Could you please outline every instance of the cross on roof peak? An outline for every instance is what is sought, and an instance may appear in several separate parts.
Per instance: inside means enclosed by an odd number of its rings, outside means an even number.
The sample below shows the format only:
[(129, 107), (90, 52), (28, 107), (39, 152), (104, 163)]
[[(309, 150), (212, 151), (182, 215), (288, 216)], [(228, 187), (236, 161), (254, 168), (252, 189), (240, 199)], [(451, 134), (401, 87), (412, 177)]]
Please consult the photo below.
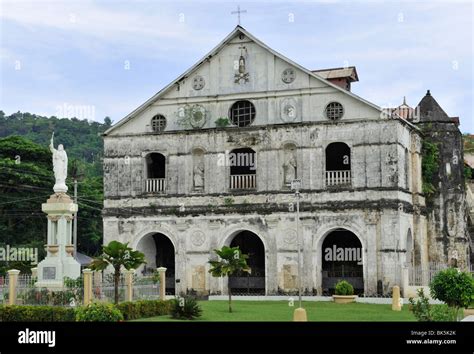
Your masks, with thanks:
[(242, 10), (240, 9), (240, 5), (237, 6), (237, 11), (232, 11), (231, 14), (237, 14), (238, 16), (238, 24), (240, 27), (241, 23), (241, 13), (247, 13), (247, 11), (246, 10)]

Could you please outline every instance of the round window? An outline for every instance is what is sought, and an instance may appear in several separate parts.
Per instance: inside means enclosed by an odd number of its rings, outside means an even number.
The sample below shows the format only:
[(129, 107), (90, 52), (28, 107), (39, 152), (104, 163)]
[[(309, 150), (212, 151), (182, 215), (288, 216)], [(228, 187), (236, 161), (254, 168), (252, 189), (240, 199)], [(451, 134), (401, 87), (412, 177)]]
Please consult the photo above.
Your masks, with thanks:
[(250, 125), (253, 121), (255, 117), (255, 107), (250, 101), (246, 101), (242, 100), (243, 101), (238, 101), (233, 104), (230, 109), (230, 119), (232, 123), (240, 127), (244, 127)]
[(337, 120), (341, 118), (343, 116), (344, 112), (343, 105), (338, 102), (331, 102), (326, 106), (325, 113), (327, 118), (331, 120)]
[(166, 119), (164, 116), (159, 114), (160, 115), (155, 115), (151, 120), (151, 127), (153, 132), (163, 132), (166, 127)]

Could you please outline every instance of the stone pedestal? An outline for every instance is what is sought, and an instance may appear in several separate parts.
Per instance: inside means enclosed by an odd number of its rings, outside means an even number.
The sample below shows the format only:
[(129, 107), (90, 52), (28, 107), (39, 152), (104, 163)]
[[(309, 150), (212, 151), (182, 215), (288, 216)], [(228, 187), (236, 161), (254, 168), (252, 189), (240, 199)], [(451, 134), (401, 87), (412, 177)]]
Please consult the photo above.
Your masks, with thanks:
[(167, 268), (163, 267), (160, 267), (156, 269), (159, 273), (160, 279), (160, 300), (165, 300), (166, 298), (165, 289), (166, 291), (166, 272)]
[(73, 257), (74, 246), (72, 244), (72, 228), (73, 214), (77, 212), (78, 206), (70, 198), (66, 193), (56, 193), (51, 195), (47, 202), (42, 204), (42, 211), (47, 214), (48, 224), (47, 242), (46, 246), (47, 255), (45, 259), (38, 264), (38, 278), (37, 287), (46, 288), (53, 290), (61, 290), (63, 286), (64, 277), (75, 279), (80, 276), (80, 265)]
[(395, 311), (401, 311), (402, 304), (400, 296), (400, 290), (399, 286), (394, 286), (392, 292), (392, 310)]
[(298, 308), (294, 310), (294, 314), (293, 321), (298, 322), (306, 322), (307, 320), (307, 314), (305, 309), (303, 308)]

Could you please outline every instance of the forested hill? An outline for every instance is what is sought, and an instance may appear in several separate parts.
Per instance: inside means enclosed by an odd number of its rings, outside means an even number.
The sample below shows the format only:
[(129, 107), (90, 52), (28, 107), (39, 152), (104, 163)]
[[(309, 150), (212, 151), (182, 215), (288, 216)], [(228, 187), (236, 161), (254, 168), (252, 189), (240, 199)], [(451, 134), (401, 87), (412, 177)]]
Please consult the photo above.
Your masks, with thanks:
[[(97, 255), (100, 251), (102, 240), (102, 224), (101, 213), (103, 201), (102, 160), (103, 143), (100, 133), (104, 132), (111, 124), (110, 119), (106, 119), (106, 124), (84, 120), (37, 116), (29, 113), (18, 113), (7, 116), (0, 110), (0, 247), (10, 246), (19, 247), (25, 246), (38, 248), (42, 256), (44, 256), (43, 246), (46, 240), (46, 216), (41, 210), (41, 205), (53, 192), (54, 179), (52, 168), (52, 157), (48, 147), (50, 142), (52, 131), (55, 133), (55, 148), (60, 143), (64, 145), (68, 155), (68, 179), (69, 195), (73, 195), (73, 175), (78, 177), (78, 251), (90, 255)], [(19, 262), (12, 264), (0, 263), (0, 275), (12, 266), (23, 271), (32, 265)]]
[(0, 138), (14, 135), (18, 135), (26, 138), (42, 146), (48, 147), (53, 130), (55, 134), (55, 145), (60, 143), (64, 145), (69, 157), (73, 159), (77, 159), (84, 162), (92, 163), (100, 160), (103, 152), (103, 143), (102, 139), (99, 135), (111, 126), (111, 120), (107, 117), (104, 118), (105, 123), (71, 118), (44, 117), (26, 112), (22, 113), (20, 112), (7, 116), (3, 111), (0, 111)]

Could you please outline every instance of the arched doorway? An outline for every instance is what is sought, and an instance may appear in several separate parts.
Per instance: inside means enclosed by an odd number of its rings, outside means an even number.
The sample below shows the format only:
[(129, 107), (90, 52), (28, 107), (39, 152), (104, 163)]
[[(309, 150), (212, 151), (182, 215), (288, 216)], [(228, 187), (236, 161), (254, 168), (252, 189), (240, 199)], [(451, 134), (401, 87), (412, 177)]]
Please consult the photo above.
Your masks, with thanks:
[(138, 270), (144, 275), (148, 275), (154, 272), (159, 267), (163, 267), (167, 268), (166, 273), (166, 294), (175, 294), (175, 249), (173, 244), (167, 236), (161, 233), (155, 233), (143, 237), (139, 242), (136, 249), (144, 253), (147, 262), (148, 263)]
[(265, 295), (265, 248), (263, 243), (259, 237), (254, 233), (250, 231), (242, 231), (235, 235), (230, 244), (230, 247), (234, 247), (239, 246), (242, 253), (248, 255), (247, 263), (251, 269), (251, 273), (236, 274), (230, 278), (230, 285), (232, 294), (239, 295)]
[(322, 244), (322, 286), (323, 294), (327, 295), (334, 294), (336, 283), (341, 280), (346, 280), (353, 286), (356, 294), (360, 294), (364, 292), (363, 266), (363, 247), (358, 237), (351, 231), (344, 229), (336, 229), (328, 234), (325, 238)]

